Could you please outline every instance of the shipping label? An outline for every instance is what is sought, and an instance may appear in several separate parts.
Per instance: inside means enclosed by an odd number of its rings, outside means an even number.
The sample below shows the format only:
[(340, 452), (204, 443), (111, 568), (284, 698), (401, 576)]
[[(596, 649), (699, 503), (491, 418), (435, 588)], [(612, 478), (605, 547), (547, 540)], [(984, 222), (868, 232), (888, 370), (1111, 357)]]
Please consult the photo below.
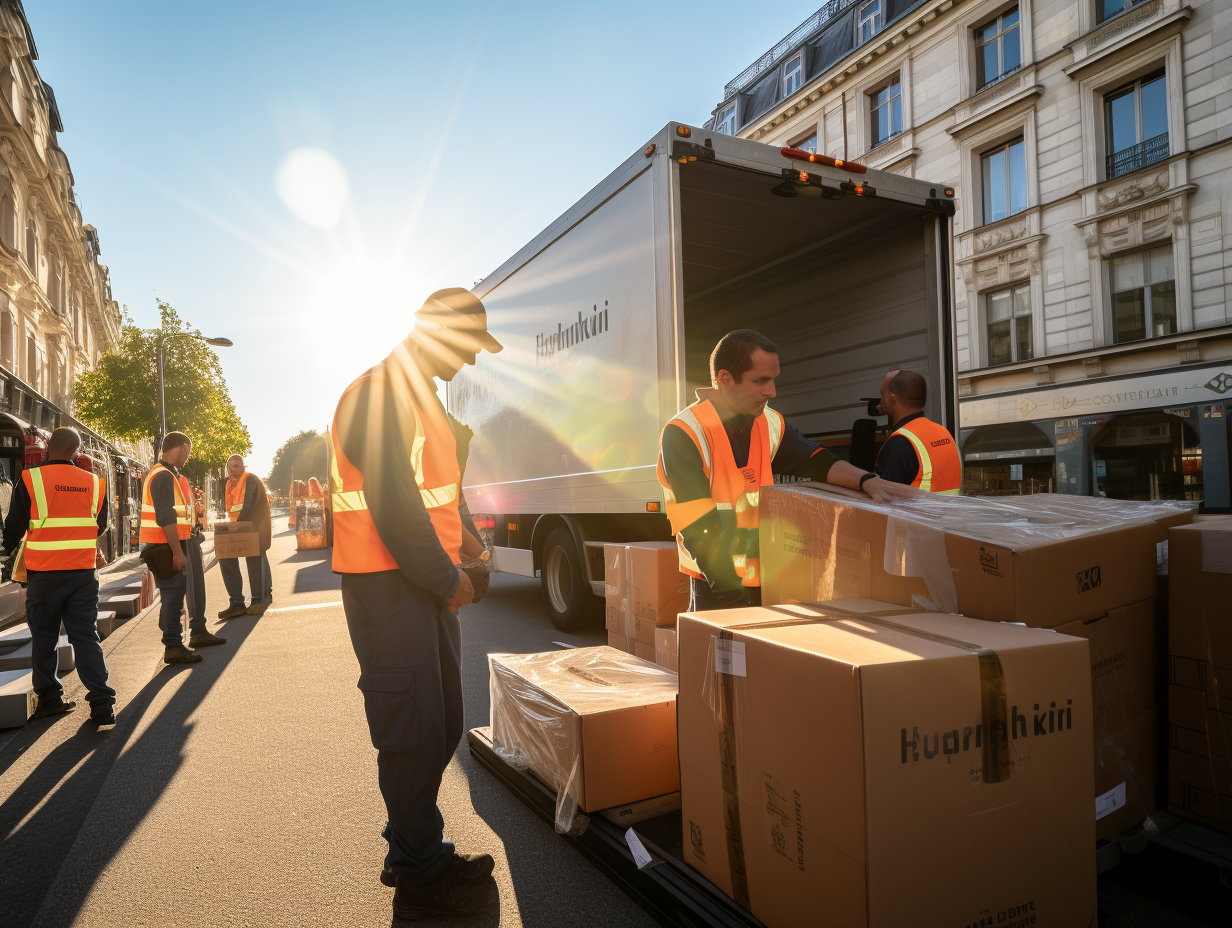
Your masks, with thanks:
[(1096, 820), (1101, 819), (1109, 814), (1126, 805), (1126, 783), (1122, 782), (1115, 787), (1095, 799), (1096, 811)]
[(745, 644), (742, 642), (725, 640), (714, 637), (715, 669), (718, 673), (744, 677), (746, 673)]

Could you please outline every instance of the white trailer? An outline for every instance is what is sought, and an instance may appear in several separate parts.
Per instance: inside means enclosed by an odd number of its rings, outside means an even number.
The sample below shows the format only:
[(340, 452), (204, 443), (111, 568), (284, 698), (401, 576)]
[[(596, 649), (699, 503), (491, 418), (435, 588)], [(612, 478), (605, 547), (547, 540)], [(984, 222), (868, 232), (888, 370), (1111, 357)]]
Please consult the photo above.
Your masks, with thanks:
[(709, 381), (708, 356), (719, 337), (735, 328), (755, 328), (778, 343), (782, 373), (774, 406), (807, 436), (844, 447), (885, 372), (896, 366), (920, 371), (930, 382), (928, 414), (955, 430), (955, 379), (948, 247), (954, 190), (937, 184), (719, 134), (672, 122), (473, 290), (487, 308), (489, 326), (506, 350), (485, 355), (448, 385), (448, 409), (475, 432), (464, 480), (467, 502), (493, 548), (495, 569), (542, 579), (545, 607), (557, 628), (577, 628), (601, 614), (604, 542), (670, 538), (656, 466), (660, 430)]

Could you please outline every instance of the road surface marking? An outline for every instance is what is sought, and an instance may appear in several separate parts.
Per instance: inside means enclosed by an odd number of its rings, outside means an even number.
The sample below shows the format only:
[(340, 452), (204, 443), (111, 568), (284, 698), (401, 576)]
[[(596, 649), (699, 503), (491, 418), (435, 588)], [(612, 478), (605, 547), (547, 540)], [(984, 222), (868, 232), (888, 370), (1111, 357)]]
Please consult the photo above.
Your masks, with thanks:
[(270, 613), (288, 611), (292, 611), (341, 605), (343, 600), (336, 600), (317, 603), (299, 605), (275, 608), (270, 608), (264, 611)]

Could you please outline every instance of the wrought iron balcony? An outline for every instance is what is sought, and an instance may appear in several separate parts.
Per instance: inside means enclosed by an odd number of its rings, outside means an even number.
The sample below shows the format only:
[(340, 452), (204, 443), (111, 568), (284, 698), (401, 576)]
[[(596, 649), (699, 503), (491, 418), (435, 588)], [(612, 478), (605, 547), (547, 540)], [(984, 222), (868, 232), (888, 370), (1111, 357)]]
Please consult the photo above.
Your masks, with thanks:
[(1169, 137), (1167, 132), (1146, 141), (1106, 156), (1106, 177), (1110, 179), (1126, 174), (1167, 158), (1169, 154)]

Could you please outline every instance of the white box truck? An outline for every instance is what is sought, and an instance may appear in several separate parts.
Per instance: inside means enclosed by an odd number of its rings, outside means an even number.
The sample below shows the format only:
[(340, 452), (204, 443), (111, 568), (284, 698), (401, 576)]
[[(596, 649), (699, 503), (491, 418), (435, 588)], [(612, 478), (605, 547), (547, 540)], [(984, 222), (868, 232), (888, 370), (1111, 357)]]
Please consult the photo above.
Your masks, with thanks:
[(473, 290), (486, 306), (490, 328), (506, 349), (466, 369), (447, 387), (447, 406), (474, 434), (463, 484), (469, 507), (494, 550), (494, 569), (541, 579), (547, 614), (561, 630), (580, 627), (602, 614), (604, 542), (668, 539), (671, 535), (655, 470), (661, 428), (709, 382), (708, 358), (718, 338), (734, 328), (755, 328), (779, 344), (781, 370), (774, 407), (807, 436), (843, 448), (887, 369), (905, 366), (928, 377), (928, 414), (954, 431), (956, 391), (948, 250), (954, 190), (937, 184), (672, 122)]

